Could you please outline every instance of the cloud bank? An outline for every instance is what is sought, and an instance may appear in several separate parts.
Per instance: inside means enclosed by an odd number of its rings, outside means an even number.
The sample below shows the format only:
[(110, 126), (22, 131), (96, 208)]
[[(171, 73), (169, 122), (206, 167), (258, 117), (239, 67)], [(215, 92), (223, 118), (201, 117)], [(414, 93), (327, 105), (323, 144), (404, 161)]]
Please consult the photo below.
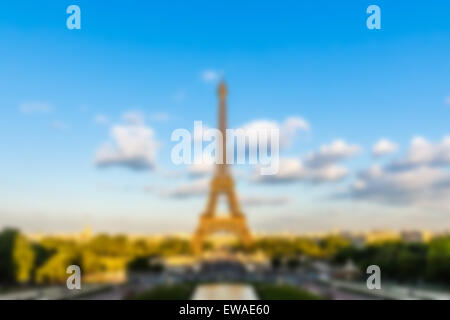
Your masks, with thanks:
[(421, 205), (434, 206), (441, 206), (450, 199), (450, 174), (448, 170), (450, 163), (450, 137), (446, 136), (440, 142), (434, 143), (430, 142), (422, 137), (416, 137), (412, 139), (408, 150), (405, 155), (388, 163), (383, 167), (376, 165), (360, 172), (357, 179), (351, 186), (350, 195), (355, 199), (362, 199), (391, 204)]
[(95, 156), (94, 163), (99, 167), (104, 167), (119, 166), (135, 170), (150, 170), (154, 168), (156, 155), (159, 143), (156, 140), (154, 130), (144, 124), (144, 120), (141, 114), (134, 112), (128, 112), (123, 115), (123, 120), (126, 124), (116, 125), (112, 127), (110, 132), (111, 140), (103, 144), (97, 151)]
[(310, 152), (303, 161), (299, 158), (280, 158), (279, 170), (277, 174), (268, 176), (254, 175), (254, 181), (264, 183), (280, 183), (301, 181), (316, 183), (337, 181), (347, 176), (348, 169), (337, 164), (339, 162), (357, 155), (361, 151), (361, 147), (357, 145), (348, 143), (341, 139), (338, 139), (329, 144), (321, 146), (318, 151)]

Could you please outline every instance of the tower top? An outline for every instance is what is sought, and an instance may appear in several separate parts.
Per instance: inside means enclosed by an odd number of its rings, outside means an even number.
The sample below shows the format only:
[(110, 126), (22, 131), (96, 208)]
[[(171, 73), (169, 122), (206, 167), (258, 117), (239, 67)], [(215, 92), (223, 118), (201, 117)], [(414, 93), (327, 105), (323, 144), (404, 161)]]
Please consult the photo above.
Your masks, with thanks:
[(227, 94), (227, 86), (224, 80), (223, 80), (219, 83), (218, 90), (218, 94), (220, 99), (225, 99)]
[(219, 105), (218, 120), (218, 128), (222, 134), (222, 142), (221, 146), (222, 160), (220, 164), (218, 164), (218, 171), (222, 173), (226, 173), (226, 139), (227, 117), (226, 102), (227, 88), (226, 84), (223, 79), (218, 86)]

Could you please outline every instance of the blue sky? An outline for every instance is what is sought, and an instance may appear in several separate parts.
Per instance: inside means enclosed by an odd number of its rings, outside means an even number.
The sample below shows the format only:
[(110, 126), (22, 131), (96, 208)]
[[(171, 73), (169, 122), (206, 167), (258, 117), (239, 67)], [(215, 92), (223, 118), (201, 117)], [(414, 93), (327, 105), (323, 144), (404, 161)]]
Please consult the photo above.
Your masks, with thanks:
[[(186, 174), (187, 168), (173, 166), (170, 160), (170, 133), (177, 128), (192, 129), (194, 119), (214, 127), (217, 108), (215, 90), (217, 79), (204, 81), (205, 71), (225, 76), (229, 86), (229, 122), (232, 127), (244, 126), (260, 120), (273, 121), (280, 125), (290, 117), (302, 118), (311, 126), (308, 132), (298, 131), (289, 148), (282, 151), (281, 157), (292, 159), (308, 167), (301, 172), (295, 166), (275, 183), (248, 180), (249, 168), (237, 170), (238, 190), (253, 229), (264, 231), (319, 231), (333, 229), (414, 228), (449, 229), (448, 177), (449, 153), (445, 137), (450, 135), (450, 4), (443, 1), (246, 1), (181, 1), (146, 3), (139, 1), (16, 1), (0, 4), (0, 104), (1, 111), (0, 204), (1, 225), (15, 225), (31, 231), (72, 231), (89, 224), (96, 230), (142, 232), (191, 231), (206, 202), (203, 184), (208, 178), (193, 178)], [(96, 153), (106, 143), (115, 143), (110, 131), (125, 124), (124, 115), (138, 112), (158, 143), (152, 169), (137, 171), (122, 164), (100, 168), (95, 165)], [(341, 159), (330, 164), (347, 170), (339, 178), (311, 179), (313, 165), (308, 163), (308, 154), (321, 154), (320, 150), (343, 152)], [(67, 30), (65, 10), (72, 3), (81, 7), (82, 30)], [(368, 30), (366, 9), (371, 3), (381, 7), (381, 30)], [(372, 147), (383, 137), (397, 147), (379, 157), (372, 157)], [(182, 190), (194, 190), (181, 199), (172, 195), (182, 186)], [(382, 169), (378, 175), (363, 174), (375, 165)], [(410, 164), (401, 170), (391, 169), (399, 162)], [(358, 146), (359, 152), (350, 152), (349, 146)], [(330, 149), (337, 140), (346, 142)]]

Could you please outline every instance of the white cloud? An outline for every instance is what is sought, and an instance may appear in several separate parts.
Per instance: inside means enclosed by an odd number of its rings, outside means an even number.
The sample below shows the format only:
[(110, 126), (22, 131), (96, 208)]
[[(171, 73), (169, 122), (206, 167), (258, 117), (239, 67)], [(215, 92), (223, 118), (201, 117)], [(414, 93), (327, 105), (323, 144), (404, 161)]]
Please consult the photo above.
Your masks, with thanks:
[(300, 180), (304, 178), (305, 170), (304, 166), (300, 159), (296, 158), (280, 158), (279, 163), (279, 168), (277, 174), (273, 175), (259, 175), (260, 170), (257, 166), (255, 169), (254, 181), (259, 182), (277, 183), (278, 182), (291, 182)]
[(209, 83), (214, 82), (215, 82), (219, 79), (220, 75), (217, 71), (210, 69), (206, 70), (204, 70), (201, 75), (202, 80)]
[(337, 181), (347, 176), (348, 174), (348, 169), (344, 167), (338, 165), (332, 164), (330, 164), (323, 167), (317, 168), (309, 169), (309, 179), (314, 182), (326, 182)]
[(257, 182), (276, 183), (301, 181), (314, 183), (331, 182), (337, 181), (347, 176), (349, 172), (347, 168), (339, 165), (336, 163), (357, 155), (361, 149), (358, 145), (349, 144), (343, 140), (338, 139), (328, 145), (321, 146), (318, 151), (308, 153), (305, 160), (298, 158), (280, 158), (278, 174), (272, 175), (267, 175), (263, 176), (259, 174), (259, 167), (256, 168), (253, 180)]
[(439, 168), (421, 166), (402, 171), (394, 171), (384, 170), (380, 168), (375, 169), (373, 168), (361, 173), (359, 178), (353, 183), (351, 193), (354, 198), (366, 199), (374, 201), (388, 203), (417, 204), (429, 202), (447, 198), (450, 194), (450, 174), (446, 171)]
[(106, 143), (97, 150), (95, 157), (95, 164), (100, 167), (113, 166), (123, 166), (131, 169), (140, 170), (145, 170), (152, 169), (155, 164), (156, 153), (159, 143), (156, 141), (154, 131), (143, 123), (143, 118), (138, 114), (133, 112), (124, 114), (125, 125), (114, 125), (111, 129), (111, 134), (112, 141)]
[(397, 151), (397, 145), (393, 142), (387, 139), (381, 139), (373, 146), (372, 151), (372, 155), (376, 157), (377, 157), (392, 153), (396, 151)]
[(322, 167), (344, 159), (357, 155), (361, 151), (361, 147), (355, 144), (349, 144), (341, 139), (337, 139), (330, 144), (321, 146), (318, 151), (309, 153), (307, 156), (306, 161), (307, 165), (313, 167)]
[(358, 179), (353, 183), (350, 193), (355, 199), (365, 199), (378, 202), (408, 204), (424, 204), (428, 205), (442, 203), (449, 200), (450, 192), (450, 173), (447, 168), (450, 164), (450, 137), (446, 136), (441, 142), (435, 143), (430, 142), (422, 137), (416, 137), (412, 139), (409, 149), (403, 157), (392, 161), (382, 168), (379, 166), (373, 166), (359, 174)]
[(53, 110), (50, 104), (45, 102), (31, 101), (28, 102), (24, 102), (19, 105), (19, 109), (21, 113), (29, 115), (30, 114), (49, 113)]
[[(257, 137), (266, 136), (268, 140), (266, 144), (270, 147), (271, 143), (270, 139), (272, 130), (277, 130), (279, 134), (279, 148), (286, 148), (292, 145), (293, 141), (297, 135), (301, 131), (309, 131), (310, 127), (307, 121), (300, 117), (288, 117), (282, 124), (276, 121), (268, 120), (255, 120), (244, 125), (239, 127), (245, 131), (246, 136), (250, 136), (252, 134), (256, 134)], [(256, 147), (255, 145), (250, 147)]]
[(406, 157), (396, 161), (391, 165), (391, 169), (398, 169), (400, 170), (405, 168), (423, 165), (435, 166), (450, 165), (450, 136), (446, 136), (438, 143), (433, 143), (419, 136), (412, 139)]
[(318, 167), (312, 167), (308, 166), (299, 159), (295, 158), (281, 158), (280, 160), (278, 173), (274, 175), (267, 175), (263, 176), (258, 174), (258, 169), (253, 179), (258, 182), (277, 183), (301, 181), (317, 183), (324, 182), (330, 182), (337, 181), (347, 176), (348, 170), (341, 166), (334, 164), (328, 164)]
[(300, 117), (288, 117), (284, 122), (281, 127), (281, 133), (280, 142), (282, 147), (287, 147), (291, 145), (298, 131), (308, 131), (310, 130), (310, 126), (308, 122), (304, 119)]

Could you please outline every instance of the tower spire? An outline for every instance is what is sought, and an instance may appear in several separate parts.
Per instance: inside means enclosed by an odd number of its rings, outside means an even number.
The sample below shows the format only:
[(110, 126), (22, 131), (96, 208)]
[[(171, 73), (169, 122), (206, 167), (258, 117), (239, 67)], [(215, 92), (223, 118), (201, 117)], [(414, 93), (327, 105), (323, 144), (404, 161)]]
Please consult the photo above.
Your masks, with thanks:
[(221, 153), (221, 162), (218, 166), (219, 173), (225, 173), (227, 167), (226, 162), (227, 162), (226, 153), (226, 144), (227, 146), (226, 140), (227, 118), (227, 88), (226, 84), (224, 80), (219, 83), (218, 90), (219, 103), (218, 122), (218, 127), (220, 132), (222, 136)]

